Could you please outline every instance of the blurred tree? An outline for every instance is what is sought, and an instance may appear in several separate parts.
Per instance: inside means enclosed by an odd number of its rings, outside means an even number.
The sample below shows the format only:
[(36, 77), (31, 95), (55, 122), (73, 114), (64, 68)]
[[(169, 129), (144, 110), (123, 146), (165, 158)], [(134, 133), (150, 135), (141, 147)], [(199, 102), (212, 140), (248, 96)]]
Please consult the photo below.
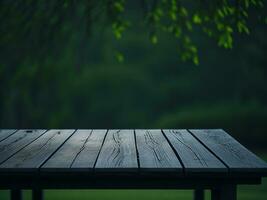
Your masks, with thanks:
[[(120, 39), (124, 31), (132, 24), (132, 20), (126, 19), (127, 15), (127, 11), (131, 9), (132, 5), (138, 4), (140, 9), (143, 10), (143, 20), (149, 29), (150, 40), (155, 45), (158, 41), (158, 36), (161, 31), (169, 33), (177, 39), (177, 47), (180, 57), (183, 61), (190, 60), (197, 65), (199, 62), (197, 47), (192, 38), (192, 30), (200, 30), (217, 41), (218, 46), (229, 49), (233, 47), (233, 32), (249, 34), (250, 30), (247, 25), (250, 15), (250, 11), (254, 9), (258, 10), (258, 20), (267, 21), (263, 10), (264, 5), (263, 0), (197, 0), (193, 1), (183, 0), (141, 0), (137, 1), (125, 0), (78, 0), (18, 0), (14, 1), (6, 0), (0, 1), (0, 20), (1, 26), (0, 35), (0, 48), (8, 45), (9, 47), (4, 53), (6, 57), (12, 56), (13, 63), (21, 58), (25, 58), (26, 53), (32, 52), (38, 60), (44, 55), (44, 51), (52, 46), (54, 41), (64, 41), (72, 37), (72, 30), (79, 30), (81, 35), (77, 37), (77, 49), (85, 48), (86, 43), (84, 35), (89, 35), (92, 28), (96, 21), (104, 20), (106, 25), (111, 25), (115, 38)], [(84, 59), (83, 51), (77, 51), (78, 56), (77, 68), (81, 65)], [(120, 63), (124, 60), (122, 52), (116, 51), (115, 55)], [(53, 51), (55, 55), (60, 54), (60, 49), (53, 47)], [(20, 52), (15, 54), (14, 51)], [(24, 45), (31, 43), (31, 45)]]

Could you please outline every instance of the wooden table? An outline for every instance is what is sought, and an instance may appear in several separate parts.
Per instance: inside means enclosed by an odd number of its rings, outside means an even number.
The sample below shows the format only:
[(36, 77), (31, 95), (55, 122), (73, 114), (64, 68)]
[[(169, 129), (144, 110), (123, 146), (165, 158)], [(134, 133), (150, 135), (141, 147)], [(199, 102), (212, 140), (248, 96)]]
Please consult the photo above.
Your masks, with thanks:
[(238, 184), (261, 184), (261, 178), (267, 175), (267, 164), (239, 143), (224, 131), (220, 129), (203, 130), (80, 130), (14, 130), (6, 129), (0, 131), (0, 189), (11, 189), (11, 199), (21, 199), (21, 189), (33, 189), (33, 199), (42, 199), (42, 189), (76, 188), (123, 189), (195, 189), (195, 200), (203, 199), (205, 189), (211, 189), (212, 199), (221, 200), (225, 199), (232, 200), (236, 199), (236, 188)]

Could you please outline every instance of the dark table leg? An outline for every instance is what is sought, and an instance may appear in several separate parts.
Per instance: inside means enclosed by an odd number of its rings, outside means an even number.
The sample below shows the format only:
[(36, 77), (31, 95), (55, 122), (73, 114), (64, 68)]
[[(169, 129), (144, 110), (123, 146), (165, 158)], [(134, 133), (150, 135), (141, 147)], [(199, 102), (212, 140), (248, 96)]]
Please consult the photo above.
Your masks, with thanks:
[(10, 193), (11, 199), (12, 200), (22, 200), (22, 194), (21, 190), (16, 188), (17, 189), (11, 189)]
[(237, 200), (237, 189), (236, 185), (221, 185), (223, 186), (216, 187), (211, 190), (211, 199), (214, 200)]
[(202, 189), (195, 189), (194, 192), (194, 200), (204, 200), (204, 190)]
[(33, 188), (32, 191), (32, 199), (35, 200), (43, 200), (43, 190), (40, 188)]

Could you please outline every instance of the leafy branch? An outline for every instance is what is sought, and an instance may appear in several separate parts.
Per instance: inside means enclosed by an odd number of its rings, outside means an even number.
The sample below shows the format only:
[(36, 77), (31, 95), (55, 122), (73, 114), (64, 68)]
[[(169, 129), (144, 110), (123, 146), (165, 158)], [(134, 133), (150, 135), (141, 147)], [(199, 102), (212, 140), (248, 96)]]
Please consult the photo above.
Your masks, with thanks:
[[(25, 42), (32, 43), (31, 48), (27, 50), (36, 53), (36, 49), (45, 48), (50, 44), (61, 39), (64, 41), (66, 37), (71, 35), (73, 30), (80, 29), (84, 24), (89, 34), (94, 24), (103, 19), (109, 24), (116, 39), (120, 40), (128, 26), (135, 26), (131, 21), (127, 19), (127, 9), (129, 9), (130, 3), (136, 3), (135, 1), (125, 0), (60, 0), (56, 1), (52, 0), (24, 0), (8, 1), (4, 0), (0, 2), (0, 21), (1, 25), (0, 38), (0, 48), (10, 44), (23, 46)], [(251, 17), (250, 12), (256, 9), (258, 14), (259, 20), (266, 24), (267, 18), (262, 15), (264, 7), (263, 0), (196, 0), (192, 1), (184, 0), (139, 0), (140, 9), (143, 9), (143, 21), (149, 29), (149, 37), (152, 44), (156, 45), (159, 40), (159, 33), (164, 32), (169, 34), (177, 40), (177, 50), (180, 58), (184, 61), (191, 61), (198, 66), (199, 62), (198, 48), (192, 37), (194, 31), (198, 30), (217, 41), (218, 46), (224, 48), (229, 49), (233, 48), (233, 35), (237, 33), (249, 35), (251, 31), (248, 25), (248, 21)], [(116, 51), (116, 58), (121, 62), (124, 60), (123, 53)], [(41, 57), (43, 55), (42, 51), (38, 51)], [(21, 57), (24, 56), (22, 51)]]

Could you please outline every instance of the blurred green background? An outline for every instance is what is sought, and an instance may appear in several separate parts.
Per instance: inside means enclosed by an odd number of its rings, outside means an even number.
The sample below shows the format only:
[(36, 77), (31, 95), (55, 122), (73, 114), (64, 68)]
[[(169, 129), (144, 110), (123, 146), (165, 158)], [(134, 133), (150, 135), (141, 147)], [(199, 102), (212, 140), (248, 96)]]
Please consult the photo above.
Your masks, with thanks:
[[(255, 21), (250, 21), (251, 35), (234, 35), (234, 48), (230, 50), (219, 48), (217, 42), (195, 31), (193, 36), (199, 47), (200, 63), (197, 67), (192, 62), (180, 62), (175, 39), (164, 34), (159, 35), (159, 42), (155, 45), (151, 44), (145, 25), (138, 24), (129, 28), (119, 42), (115, 40), (109, 26), (97, 24), (88, 35), (79, 30), (72, 30), (68, 40), (59, 34), (54, 40), (40, 41), (40, 44), (48, 43), (45, 47), (37, 45), (41, 38), (30, 36), (24, 38), (15, 31), (15, 40), (2, 39), (0, 45), (0, 127), (5, 128), (224, 128), (249, 146), (262, 147), (266, 146), (267, 92), (267, 61), (266, 57), (267, 45), (267, 31), (266, 26)], [(119, 63), (115, 57), (117, 49), (124, 54), (124, 63)]]
[[(248, 147), (258, 152), (266, 159), (267, 123), (267, 61), (266, 57), (267, 47), (267, 32), (266, 25), (260, 24), (255, 20), (251, 20), (249, 26), (252, 27), (250, 35), (234, 35), (234, 49), (228, 50), (219, 48), (216, 41), (206, 37), (196, 30), (192, 36), (199, 46), (200, 64), (196, 66), (190, 62), (181, 62), (177, 50), (177, 44), (174, 39), (164, 34), (160, 34), (156, 45), (152, 45), (147, 34), (145, 25), (141, 23), (128, 29), (120, 41), (116, 41), (112, 35), (110, 27), (102, 24), (96, 24), (88, 35), (83, 24), (78, 24), (76, 29), (71, 30), (67, 40), (63, 34), (59, 34), (53, 40), (41, 41), (34, 35), (29, 35), (25, 38), (20, 35), (18, 29), (18, 36), (13, 40), (8, 39), (9, 35), (1, 35), (0, 56), (0, 128), (7, 128), (223, 128)], [(139, 199), (143, 198), (162, 199), (175, 199), (192, 196), (191, 192), (163, 191), (112, 191), (103, 193), (96, 191), (84, 192), (66, 191), (63, 199), (79, 199), (87, 196), (91, 199), (110, 199), (112, 195), (116, 199)], [(267, 190), (266, 179), (264, 185), (255, 187), (240, 187), (240, 199), (266, 199)], [(47, 199), (59, 199), (63, 193), (59, 192), (47, 191)], [(116, 59), (116, 50), (124, 53), (124, 61), (119, 63)], [(9, 32), (9, 27), (2, 23), (1, 31)], [(7, 194), (4, 190), (0, 195), (1, 200), (7, 198)], [(129, 16), (141, 14), (135, 11), (129, 11)], [(47, 43), (45, 48), (38, 43)]]

